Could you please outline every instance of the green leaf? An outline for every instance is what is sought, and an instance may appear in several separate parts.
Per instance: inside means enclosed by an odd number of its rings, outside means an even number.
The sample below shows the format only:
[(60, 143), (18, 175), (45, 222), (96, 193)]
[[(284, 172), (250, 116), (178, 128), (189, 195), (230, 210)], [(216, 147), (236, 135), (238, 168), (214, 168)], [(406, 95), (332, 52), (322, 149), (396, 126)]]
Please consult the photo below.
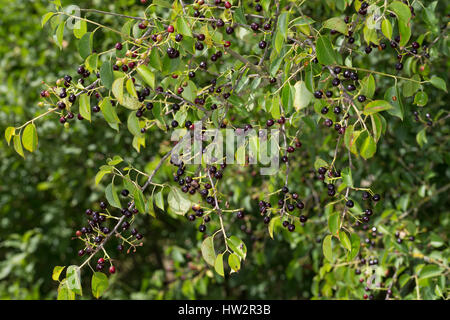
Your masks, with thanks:
[(341, 173), (343, 180), (346, 186), (352, 188), (353, 186), (352, 172), (350, 168), (348, 167), (347, 167), (343, 169)]
[(294, 107), (297, 111), (302, 109), (308, 106), (311, 101), (313, 97), (313, 94), (308, 90), (304, 81), (298, 81), (294, 86)]
[(92, 293), (94, 297), (98, 299), (105, 292), (109, 285), (109, 282), (107, 277), (104, 273), (100, 272), (94, 272), (94, 273), (91, 280)]
[(138, 97), (134, 83), (132, 79), (130, 78), (129, 78), (126, 83), (126, 88), (128, 93), (132, 96), (136, 98)]
[(53, 270), (52, 277), (53, 280), (55, 281), (59, 281), (60, 274), (61, 274), (65, 267), (66, 266), (55, 266)]
[(162, 65), (160, 57), (157, 48), (153, 48), (150, 53), (149, 58), (149, 65), (154, 68), (160, 71), (162, 71)]
[(277, 29), (280, 33), (285, 40), (287, 36), (288, 25), (289, 17), (288, 19), (289, 13), (290, 12), (283, 12), (279, 15), (277, 23)]
[(120, 104), (123, 104), (123, 97), (124, 95), (123, 90), (123, 86), (124, 78), (122, 77), (120, 78), (118, 78), (113, 82), (112, 87), (112, 91), (114, 95)]
[(111, 183), (106, 187), (105, 191), (105, 195), (108, 202), (111, 206), (117, 208), (121, 209), (122, 208), (118, 194), (116, 188), (113, 183)]
[(360, 240), (359, 236), (355, 233), (352, 233), (351, 236), (351, 250), (349, 254), (348, 259), (349, 261), (355, 258), (357, 255), (359, 251), (360, 247)]
[(348, 35), (348, 27), (346, 23), (345, 23), (343, 19), (336, 17), (334, 17), (327, 20), (323, 23), (323, 26), (324, 28), (333, 29), (345, 35)]
[(185, 36), (193, 37), (192, 36), (191, 28), (188, 25), (186, 21), (183, 17), (179, 17), (176, 22), (176, 28), (177, 32)]
[(87, 32), (87, 25), (86, 21), (82, 20), (78, 20), (75, 24), (73, 31), (75, 37), (79, 39)]
[(56, 14), (53, 12), (49, 12), (45, 14), (42, 17), (41, 23), (41, 27), (45, 27), (43, 26)]
[(216, 272), (223, 277), (224, 277), (224, 273), (223, 258), (223, 254), (218, 254), (215, 260), (214, 267)]
[(403, 96), (406, 97), (410, 97), (414, 95), (420, 87), (420, 85), (417, 81), (420, 81), (420, 76), (416, 74), (412, 77), (412, 80), (416, 80), (416, 81), (407, 81), (403, 83)]
[(67, 268), (66, 274), (67, 284), (67, 288), (74, 292), (75, 294), (82, 295), (82, 291), (80, 275), (80, 271), (79, 267), (75, 265), (72, 265)]
[(390, 4), (388, 8), (392, 10), (396, 15), (400, 22), (401, 21), (407, 23), (411, 18), (411, 13), (410, 9), (407, 5), (400, 1), (395, 1)]
[(317, 57), (320, 63), (326, 65), (332, 65), (336, 63), (337, 62), (336, 57), (336, 53), (328, 36), (320, 36), (317, 40), (316, 47), (316, 51)]
[(153, 4), (157, 6), (163, 7), (165, 8), (172, 9), (172, 4), (169, 2), (165, 0), (153, 0)]
[(340, 229), (338, 236), (339, 234), (339, 239), (342, 246), (349, 251), (353, 250), (352, 249), (352, 246), (350, 241), (345, 231), (341, 230)]
[(93, 37), (93, 33), (89, 32), (86, 32), (82, 37), (79, 42), (79, 48), (78, 48), (80, 55), (83, 59), (86, 59), (90, 54), (91, 56), (92, 51)]
[(158, 192), (154, 195), (154, 197), (156, 206), (162, 210), (164, 210), (164, 201), (163, 197), (162, 190)]
[(103, 177), (105, 175), (111, 172), (101, 170), (101, 171), (98, 172), (95, 177), (95, 183), (97, 186)]
[(63, 279), (60, 283), (58, 287), (57, 301), (58, 300), (75, 300), (75, 293), (71, 290), (68, 287), (66, 279)]
[(368, 159), (372, 157), (376, 153), (376, 149), (377, 149), (376, 143), (372, 136), (369, 134), (364, 141), (360, 150), (360, 153), (363, 158), (367, 160)]
[(441, 78), (436, 76), (434, 76), (430, 79), (430, 83), (437, 88), (446, 92), (447, 92), (447, 89), (445, 81)]
[(403, 121), (404, 109), (403, 104), (400, 96), (398, 88), (394, 86), (387, 89), (384, 96), (384, 99), (390, 103), (393, 108), (387, 110), (388, 113), (399, 118)]
[(279, 216), (275, 216), (277, 217), (272, 218), (269, 223), (268, 228), (269, 234), (272, 239), (274, 239), (273, 234), (274, 228), (276, 223), (279, 222), (281, 217)]
[(115, 166), (123, 161), (123, 158), (117, 155), (115, 155), (112, 159), (107, 162), (109, 166)]
[(308, 17), (304, 16), (301, 17), (299, 17), (290, 21), (290, 24), (292, 24), (292, 26), (305, 26), (311, 24), (312, 24), (316, 21)]
[(85, 94), (80, 95), (79, 100), (79, 112), (83, 117), (89, 121), (91, 121), (91, 115), (90, 98), (87, 93), (83, 93)]
[(420, 91), (415, 95), (414, 100), (414, 104), (415, 104), (422, 107), (426, 105), (428, 101), (428, 96), (426, 92)]
[(120, 123), (120, 120), (117, 115), (116, 110), (112, 105), (110, 100), (109, 98), (105, 98), (100, 102), (99, 106), (106, 121), (111, 124), (116, 124)]
[(399, 31), (400, 35), (400, 39), (399, 46), (401, 47), (405, 46), (408, 42), (411, 36), (411, 28), (408, 23), (404, 22), (400, 20), (398, 23)]
[(361, 90), (360, 94), (364, 95), (368, 98), (370, 99), (373, 98), (375, 91), (376, 87), (375, 86), (375, 80), (371, 73), (361, 81)]
[(215, 264), (216, 257), (214, 249), (214, 240), (212, 236), (205, 238), (202, 243), (201, 248), (202, 255), (204, 259), (209, 265), (214, 266)]
[(236, 254), (232, 253), (234, 254), (230, 254), (228, 258), (228, 263), (231, 269), (235, 272), (237, 272), (240, 268), (240, 261), (239, 257)]
[(374, 140), (377, 142), (382, 134), (383, 128), (381, 117), (379, 114), (374, 114), (370, 116), (371, 118), (372, 128)]
[(332, 236), (330, 235), (328, 235), (324, 238), (323, 243), (323, 253), (326, 259), (331, 262), (334, 262), (334, 259), (332, 249)]
[(283, 88), (282, 90), (281, 97), (282, 104), (286, 113), (290, 113), (293, 103), (293, 96), (291, 88), (292, 87), (288, 84), (286, 84)]
[(24, 158), (26, 158), (25, 157), (22, 146), (21, 140), (19, 135), (14, 135), (13, 138), (13, 143), (15, 151)]
[(393, 107), (387, 101), (381, 100), (374, 100), (366, 105), (364, 108), (363, 114), (365, 115), (369, 115), (377, 113), (383, 111), (391, 109)]
[(332, 235), (337, 235), (338, 232), (340, 228), (340, 215), (338, 212), (334, 212), (329, 216), (328, 221), (328, 223), (329, 229)]
[(15, 134), (15, 128), (13, 127), (8, 127), (5, 131), (5, 138), (9, 147), (11, 139)]
[(238, 7), (234, 12), (234, 17), (237, 23), (243, 24), (246, 25), (247, 23), (245, 16), (241, 7)]
[(247, 249), (243, 241), (235, 236), (232, 236), (226, 240), (228, 245), (233, 251), (235, 253), (244, 260), (245, 260), (247, 251)]
[(102, 82), (102, 83), (106, 88), (110, 90), (112, 89), (112, 85), (114, 81), (114, 75), (112, 67), (112, 63), (109, 61), (105, 61), (102, 65), (100, 69), (100, 78)]
[(197, 88), (194, 82), (193, 82), (189, 80), (186, 87), (184, 87), (184, 90), (182, 94), (182, 97), (187, 100), (193, 102), (197, 96)]
[(140, 213), (144, 213), (146, 212), (145, 207), (145, 198), (144, 198), (142, 190), (139, 188), (135, 188), (133, 194), (135, 205), (137, 209)]
[(35, 123), (29, 123), (25, 128), (22, 135), (22, 141), (23, 147), (27, 150), (31, 152), (33, 152), (37, 149), (38, 143), (38, 137), (36, 128), (34, 124)]
[(381, 26), (381, 30), (384, 35), (390, 40), (392, 40), (392, 36), (393, 30), (392, 25), (388, 19), (384, 19), (382, 22)]
[(270, 110), (269, 110), (273, 118), (278, 119), (280, 116), (280, 99), (278, 94), (276, 95), (274, 95), (272, 100), (270, 104)]
[(190, 201), (186, 196), (186, 195), (179, 190), (179, 188), (171, 188), (171, 189), (168, 195), (168, 202), (169, 206), (176, 214), (183, 215), (187, 212), (188, 212), (191, 206), (191, 202)]
[(60, 49), (62, 49), (62, 45), (63, 37), (64, 33), (65, 21), (64, 21), (59, 24), (55, 34), (56, 39), (56, 43)]
[(139, 74), (149, 86), (153, 89), (155, 88), (155, 76), (151, 70), (146, 66), (145, 65), (141, 65), (136, 69)]
[(354, 126), (353, 125), (349, 125), (345, 131), (344, 138), (344, 142), (346, 146), (351, 152), (356, 154), (357, 152), (356, 147), (356, 143), (359, 136), (361, 132), (359, 131), (354, 130)]
[(422, 148), (424, 144), (426, 144), (428, 141), (426, 135), (426, 127), (424, 128), (418, 132), (416, 136), (416, 140), (420, 147)]
[(419, 275), (419, 279), (424, 279), (438, 276), (442, 274), (443, 273), (443, 269), (436, 265), (425, 265), (420, 271)]

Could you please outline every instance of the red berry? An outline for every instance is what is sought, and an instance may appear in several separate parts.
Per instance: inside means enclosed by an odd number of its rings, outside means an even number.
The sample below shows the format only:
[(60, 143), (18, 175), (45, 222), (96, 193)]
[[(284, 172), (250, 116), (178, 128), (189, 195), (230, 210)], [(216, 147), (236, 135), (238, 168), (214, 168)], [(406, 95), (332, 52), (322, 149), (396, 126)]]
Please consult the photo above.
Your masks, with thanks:
[(167, 29), (167, 32), (172, 33), (174, 32), (174, 27), (171, 25), (169, 25)]
[(76, 236), (79, 237), (83, 236), (82, 235), (82, 232), (79, 230), (76, 231)]
[(224, 46), (226, 47), (230, 47), (231, 43), (230, 41), (225, 41)]
[(102, 258), (99, 258), (98, 260), (98, 264), (102, 264), (106, 261)]
[(225, 4), (225, 8), (229, 9), (230, 7), (231, 9), (231, 3), (228, 1), (226, 1)]
[(109, 268), (109, 272), (112, 274), (114, 274), (116, 270), (114, 266), (112, 266)]

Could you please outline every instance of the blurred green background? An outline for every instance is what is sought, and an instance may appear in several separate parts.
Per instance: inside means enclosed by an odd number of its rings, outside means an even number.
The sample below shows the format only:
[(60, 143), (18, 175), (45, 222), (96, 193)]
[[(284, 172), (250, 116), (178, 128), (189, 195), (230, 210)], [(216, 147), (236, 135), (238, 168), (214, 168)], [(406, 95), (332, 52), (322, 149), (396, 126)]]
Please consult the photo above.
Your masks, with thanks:
[[(103, 199), (103, 186), (96, 187), (93, 179), (98, 169), (107, 158), (117, 154), (134, 164), (135, 168), (144, 168), (154, 160), (154, 154), (168, 138), (156, 133), (140, 155), (131, 146), (132, 136), (126, 133), (118, 134), (101, 119), (92, 124), (82, 123), (65, 130), (54, 117), (37, 123), (40, 149), (23, 160), (1, 137), (0, 147), (0, 299), (55, 299), (57, 283), (51, 279), (53, 266), (79, 264), (81, 260), (76, 253), (79, 248), (71, 237), (84, 220), (83, 211)], [(111, 286), (103, 298), (116, 299), (209, 298), (300, 299), (320, 296), (312, 281), (320, 266), (322, 256), (320, 240), (327, 220), (321, 220), (322, 207), (312, 209), (317, 220), (298, 234), (280, 233), (274, 241), (270, 239), (260, 219), (251, 226), (254, 231), (251, 235), (242, 232), (238, 223), (234, 223), (230, 233), (237, 234), (248, 244), (249, 257), (239, 274), (224, 280), (206, 270), (198, 249), (202, 238), (191, 224), (177, 221), (158, 211), (158, 221), (148, 216), (139, 218), (138, 226), (146, 235), (145, 245), (127, 257), (118, 257), (118, 274), (111, 278)], [(355, 177), (369, 179), (376, 191), (383, 195), (383, 210), (393, 210), (395, 218), (412, 209), (408, 218), (417, 228), (417, 246), (424, 252), (446, 261), (448, 257), (449, 208), (448, 185), (450, 176), (448, 146), (449, 125), (445, 120), (438, 121), (427, 134), (428, 141), (422, 149), (416, 143), (416, 134), (423, 127), (413, 122), (409, 113), (404, 123), (391, 116), (387, 135), (382, 139), (376, 156), (368, 162), (356, 161)], [(47, 1), (0, 1), (0, 131), (11, 125), (18, 126), (44, 111), (37, 106), (42, 80), (51, 83), (66, 74), (75, 74), (77, 66), (81, 63), (73, 36), (66, 35), (67, 45), (61, 52), (55, 44), (49, 26), (42, 29), (40, 25), (42, 15), (53, 8)], [(316, 156), (328, 157), (334, 143), (322, 132), (305, 132), (305, 149), (301, 166), (293, 172), (293, 188), (310, 197), (312, 190), (320, 190), (320, 182), (316, 182), (309, 171)], [(238, 197), (249, 203), (257, 216), (256, 194), (263, 181), (247, 172), (224, 179), (222, 190), (234, 190), (231, 205), (239, 205)], [(120, 0), (110, 4), (96, 0), (75, 2), (80, 6), (138, 15), (143, 8), (139, 1)], [(434, 117), (441, 108), (448, 108), (448, 96), (439, 90), (427, 85), (430, 101), (427, 108)], [(448, 60), (436, 54), (430, 72), (448, 80)], [(122, 19), (90, 15), (92, 19), (119, 29), (123, 23)], [(95, 43), (103, 49), (112, 46), (118, 39), (99, 33)], [(320, 20), (321, 13), (330, 16), (330, 10), (319, 7), (306, 9), (305, 13)], [(353, 277), (339, 286), (353, 289), (358, 279)], [(393, 232), (399, 223), (391, 216), (391, 221), (382, 222)], [(172, 169), (166, 168), (160, 175), (160, 180), (169, 179)], [(419, 262), (412, 259), (405, 262), (409, 269)], [(377, 87), (386, 89), (388, 80), (382, 79)], [(310, 179), (310, 185), (305, 185), (304, 178)], [(63, 0), (64, 6), (73, 3)], [(409, 109), (414, 108), (408, 100)], [(449, 53), (445, 44), (444, 53)]]

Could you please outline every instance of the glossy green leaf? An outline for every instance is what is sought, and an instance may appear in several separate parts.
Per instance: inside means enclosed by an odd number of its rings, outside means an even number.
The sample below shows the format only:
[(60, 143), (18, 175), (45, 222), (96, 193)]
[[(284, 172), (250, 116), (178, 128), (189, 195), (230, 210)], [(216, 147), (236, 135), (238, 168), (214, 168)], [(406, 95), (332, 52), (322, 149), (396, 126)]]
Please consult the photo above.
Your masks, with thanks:
[(90, 98), (87, 93), (86, 93), (79, 96), (79, 112), (83, 117), (85, 119), (89, 121), (91, 121), (91, 115)]
[(224, 277), (224, 273), (223, 258), (223, 254), (218, 254), (215, 260), (214, 267), (216, 272), (223, 277)]
[(430, 83), (437, 88), (446, 92), (447, 92), (447, 89), (445, 81), (441, 78), (437, 76), (432, 76), (430, 80)]
[(9, 147), (11, 139), (15, 134), (15, 128), (13, 127), (8, 127), (5, 131), (5, 138)]
[(153, 72), (146, 66), (145, 65), (141, 65), (136, 69), (138, 73), (149, 86), (154, 89), (155, 87), (155, 76)]
[(369, 134), (365, 139), (360, 150), (360, 153), (363, 158), (367, 160), (368, 159), (372, 157), (376, 153), (376, 149), (377, 149), (376, 143), (372, 136)]
[(113, 183), (111, 183), (106, 187), (105, 191), (105, 195), (108, 202), (111, 206), (117, 208), (121, 209), (122, 208), (118, 194), (116, 188)]
[(80, 56), (84, 59), (85, 59), (90, 55), (92, 54), (93, 34), (94, 33), (88, 32), (83, 35), (78, 44), (79, 46), (78, 51), (79, 49)]
[(106, 88), (110, 90), (112, 89), (112, 85), (114, 81), (114, 76), (111, 62), (107, 61), (105, 61), (102, 65), (100, 69), (100, 78), (102, 82), (102, 83)]
[(22, 146), (21, 140), (19, 135), (14, 135), (13, 138), (13, 143), (15, 151), (24, 158), (26, 158), (25, 157)]
[(316, 50), (317, 58), (321, 64), (328, 65), (332, 65), (336, 63), (336, 53), (328, 36), (320, 36), (317, 40), (316, 46)]
[(66, 274), (67, 284), (67, 288), (74, 292), (75, 294), (82, 295), (82, 289), (81, 284), (80, 271), (79, 267), (75, 265), (72, 265), (67, 268)]
[(202, 243), (201, 248), (202, 255), (204, 259), (209, 265), (213, 266), (215, 265), (216, 257), (214, 249), (214, 240), (212, 236), (205, 238)]
[(387, 7), (394, 12), (399, 20), (404, 22), (407, 23), (411, 18), (411, 12), (408, 6), (402, 2), (400, 1), (394, 1)]
[(56, 42), (56, 43), (61, 50), (62, 48), (63, 37), (64, 33), (65, 21), (64, 21), (59, 24), (55, 34)]
[(245, 260), (247, 252), (247, 249), (243, 241), (235, 236), (232, 236), (226, 240), (228, 245), (233, 251), (235, 253), (241, 258), (244, 260)]
[(183, 215), (187, 212), (188, 212), (191, 206), (191, 202), (190, 201), (185, 194), (181, 192), (182, 191), (178, 188), (171, 188), (171, 189), (168, 195), (168, 202), (169, 206), (176, 214)]
[(340, 227), (340, 215), (338, 212), (334, 212), (329, 216), (328, 221), (328, 226), (330, 231), (332, 235), (337, 235), (338, 232)]
[(53, 270), (52, 277), (53, 280), (55, 281), (59, 281), (59, 278), (61, 274), (65, 267), (66, 266), (55, 266)]
[(22, 141), (23, 147), (27, 150), (31, 152), (33, 152), (37, 149), (38, 143), (38, 137), (36, 128), (34, 124), (35, 123), (29, 123), (25, 128), (22, 134)]
[(191, 26), (190, 28), (186, 21), (183, 17), (178, 17), (177, 21), (176, 22), (176, 28), (177, 32), (185, 36), (187, 36), (192, 37)]
[(330, 262), (334, 262), (333, 250), (332, 245), (332, 237), (331, 235), (327, 235), (324, 239), (323, 242), (323, 246), (322, 246), (324, 257)]
[(347, 25), (342, 18), (334, 17), (327, 20), (323, 23), (323, 26), (324, 28), (333, 29), (345, 35), (349, 34), (348, 33), (348, 27)]
[(381, 30), (384, 35), (390, 40), (392, 39), (392, 36), (393, 30), (391, 22), (387, 19), (384, 19), (382, 22), (381, 26)]
[(120, 104), (123, 104), (123, 99), (124, 95), (123, 90), (123, 86), (124, 78), (122, 77), (120, 78), (118, 78), (113, 82), (112, 87), (112, 91), (115, 97)]
[(73, 31), (75, 37), (79, 39), (87, 32), (87, 25), (86, 21), (82, 20), (77, 20), (77, 21), (75, 24)]
[(349, 251), (353, 250), (352, 249), (351, 241), (349, 239), (345, 231), (341, 230), (340, 229), (338, 236), (339, 234), (339, 239), (342, 246)]
[(104, 273), (100, 272), (94, 272), (93, 277), (92, 275), (91, 283), (92, 293), (95, 298), (100, 298), (107, 289), (109, 285), (109, 282), (107, 277)]
[(142, 190), (139, 188), (135, 188), (133, 194), (133, 196), (135, 204), (136, 209), (141, 213), (145, 213), (146, 211), (145, 200)]
[(307, 88), (304, 81), (298, 81), (294, 86), (294, 107), (297, 111), (302, 109), (308, 106), (313, 98), (313, 95)]
[(239, 257), (236, 254), (232, 253), (234, 254), (230, 254), (228, 258), (228, 263), (231, 269), (235, 272), (237, 272), (240, 268), (240, 261)]
[(365, 106), (363, 111), (364, 115), (369, 115), (377, 113), (383, 111), (391, 109), (392, 107), (387, 101), (381, 100), (375, 100), (369, 103)]

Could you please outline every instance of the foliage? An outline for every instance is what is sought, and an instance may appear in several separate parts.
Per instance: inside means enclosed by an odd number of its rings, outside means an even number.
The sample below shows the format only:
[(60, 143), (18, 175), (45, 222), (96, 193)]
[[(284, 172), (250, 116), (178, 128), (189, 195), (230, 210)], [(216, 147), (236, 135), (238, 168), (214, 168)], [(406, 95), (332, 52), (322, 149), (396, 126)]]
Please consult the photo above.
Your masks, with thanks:
[[(437, 299), (448, 298), (448, 180), (449, 176), (447, 91), (448, 44), (443, 3), (344, 0), (319, 2), (278, 0), (214, 5), (215, 1), (118, 1), (113, 4), (79, 1), (81, 17), (64, 9), (70, 4), (56, 0), (46, 9), (41, 4), (6, 6), (3, 34), (16, 49), (3, 48), (0, 123), (5, 134), (0, 191), (2, 246), (7, 248), (0, 265), (0, 275), (9, 285), (0, 284), (2, 298), (47, 298), (70, 299), (95, 297), (169, 299), (180, 298)], [(199, 119), (205, 128), (262, 129), (275, 126), (281, 129), (279, 152), (283, 161), (276, 175), (259, 175), (260, 165), (173, 165), (170, 135), (175, 126), (184, 128), (185, 138), (191, 135)], [(40, 102), (36, 105), (39, 80), (44, 80)], [(244, 156), (239, 148), (235, 158)]]

